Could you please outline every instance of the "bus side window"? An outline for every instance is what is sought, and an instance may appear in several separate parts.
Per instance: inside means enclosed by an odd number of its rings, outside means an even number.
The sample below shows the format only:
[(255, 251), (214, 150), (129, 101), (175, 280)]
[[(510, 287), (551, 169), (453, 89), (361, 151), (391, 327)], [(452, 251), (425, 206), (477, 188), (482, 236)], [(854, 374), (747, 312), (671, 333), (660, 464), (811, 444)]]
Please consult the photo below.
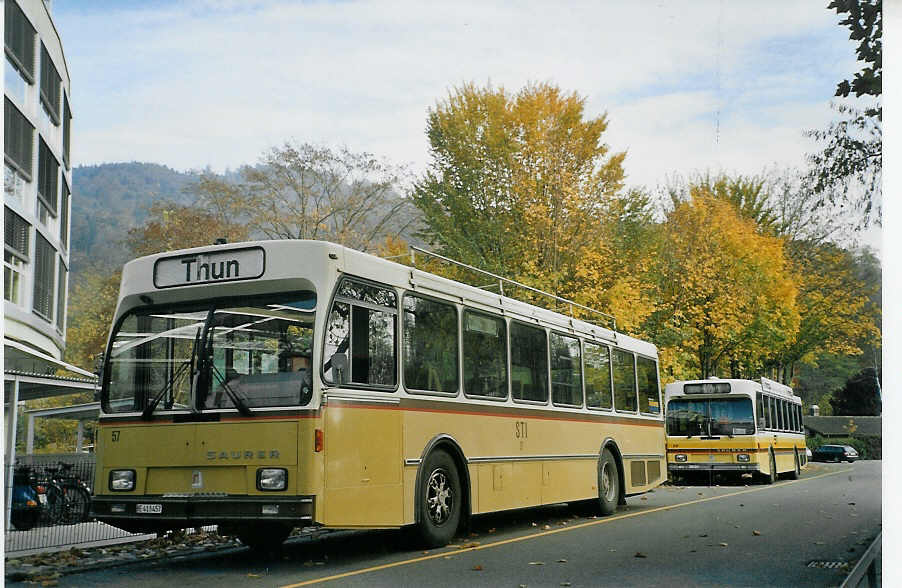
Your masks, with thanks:
[(619, 411), (636, 412), (637, 408), (637, 397), (635, 371), (635, 362), (633, 354), (630, 352), (614, 348), (613, 351), (613, 369), (614, 391), (615, 409)]
[(612, 401), (610, 355), (609, 347), (587, 342), (585, 342), (584, 348), (585, 384), (587, 405), (592, 408), (612, 409)]
[(757, 391), (756, 396), (756, 406), (758, 421), (757, 426), (760, 430), (766, 427), (766, 423), (764, 405), (764, 397), (762, 391)]
[(637, 369), (639, 389), (639, 408), (641, 413), (652, 414), (660, 414), (657, 363), (653, 360), (637, 356)]
[(559, 404), (577, 406), (582, 406), (582, 382), (580, 348), (580, 341), (576, 338), (551, 332), (550, 336), (551, 352), (552, 400), (554, 404)]
[(544, 330), (512, 321), (509, 329), (510, 337), (512, 393), (514, 400), (548, 402), (548, 355), (547, 336)]
[[(397, 297), (394, 291), (345, 278), (340, 284), (328, 319), (323, 369), (325, 382), (334, 383), (350, 383), (381, 388), (394, 387), (397, 381), (396, 368)], [(339, 364), (345, 363), (343, 358), (347, 358), (347, 369), (341, 370)]]

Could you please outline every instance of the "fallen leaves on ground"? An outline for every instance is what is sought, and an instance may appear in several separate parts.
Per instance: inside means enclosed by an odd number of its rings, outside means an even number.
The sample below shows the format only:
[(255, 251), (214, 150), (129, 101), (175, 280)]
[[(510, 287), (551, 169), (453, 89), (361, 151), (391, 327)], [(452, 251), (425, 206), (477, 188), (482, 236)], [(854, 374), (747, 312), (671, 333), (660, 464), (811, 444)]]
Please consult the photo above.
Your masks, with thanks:
[(483, 569), (484, 568), (480, 565), (475, 565), (472, 567), (472, 571), (482, 571)]
[(529, 562), (529, 565), (540, 566), (545, 565), (545, 563), (541, 561), (532, 561), (534, 562)]
[(647, 554), (645, 554), (640, 552), (636, 552), (634, 556), (636, 558), (647, 558)]
[(761, 532), (757, 530), (753, 530), (753, 535), (758, 536), (762, 535), (761, 534)]

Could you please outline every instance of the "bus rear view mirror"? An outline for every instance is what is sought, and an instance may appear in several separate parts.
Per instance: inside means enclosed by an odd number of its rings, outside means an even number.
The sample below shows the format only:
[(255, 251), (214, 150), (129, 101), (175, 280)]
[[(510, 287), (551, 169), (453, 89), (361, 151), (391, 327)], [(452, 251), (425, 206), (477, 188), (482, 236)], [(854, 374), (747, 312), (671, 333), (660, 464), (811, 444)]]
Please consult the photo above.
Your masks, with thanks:
[(345, 383), (348, 365), (348, 359), (346, 354), (342, 353), (336, 353), (332, 355), (330, 360), (336, 383), (341, 384)]

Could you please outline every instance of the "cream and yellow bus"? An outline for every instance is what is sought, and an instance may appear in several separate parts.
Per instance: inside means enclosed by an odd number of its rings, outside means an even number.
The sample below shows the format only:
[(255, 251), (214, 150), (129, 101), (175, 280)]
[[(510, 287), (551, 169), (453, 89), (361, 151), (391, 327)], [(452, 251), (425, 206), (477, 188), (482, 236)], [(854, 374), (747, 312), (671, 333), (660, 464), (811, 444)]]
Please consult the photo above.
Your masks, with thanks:
[(792, 479), (798, 478), (801, 468), (807, 465), (801, 403), (790, 387), (765, 378), (760, 381), (710, 378), (706, 380), (680, 381), (669, 384), (665, 388), (668, 471), (672, 478), (679, 479), (692, 472), (753, 474), (766, 483), (773, 483), (781, 473)]
[(117, 309), (104, 361), (93, 515), (125, 530), (147, 532), (212, 525), (254, 547), (276, 547), (297, 525), (337, 528), (413, 528), (428, 546), (446, 545), (466, 518), (479, 513), (582, 500), (610, 515), (626, 497), (656, 488), (665, 478), (664, 429), (655, 346), (598, 325), (334, 244), (314, 241), (264, 241), (189, 249), (140, 258), (125, 265)]

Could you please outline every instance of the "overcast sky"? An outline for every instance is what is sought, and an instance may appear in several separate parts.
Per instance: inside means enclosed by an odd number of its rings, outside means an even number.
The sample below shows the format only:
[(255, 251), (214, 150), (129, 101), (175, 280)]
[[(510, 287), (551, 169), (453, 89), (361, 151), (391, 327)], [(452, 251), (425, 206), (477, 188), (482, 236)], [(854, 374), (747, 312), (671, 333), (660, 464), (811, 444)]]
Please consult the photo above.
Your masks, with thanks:
[(264, 149), (290, 139), (368, 151), (421, 172), (429, 162), (425, 126), (428, 109), (462, 82), (489, 83), (515, 91), (530, 81), (547, 81), (586, 97), (586, 116), (609, 115), (606, 141), (615, 151), (626, 150), (627, 183), (655, 188), (672, 175), (708, 170), (758, 174), (767, 166), (800, 166), (813, 145), (803, 131), (826, 126), (833, 116), (829, 104), (837, 83), (857, 70), (852, 42), (825, 0), (574, 2), (273, 1), (169, 2), (53, 0), (53, 8), (72, 80), (73, 158), (77, 165), (136, 160), (161, 163), (180, 170), (211, 166), (215, 171), (255, 162)]

